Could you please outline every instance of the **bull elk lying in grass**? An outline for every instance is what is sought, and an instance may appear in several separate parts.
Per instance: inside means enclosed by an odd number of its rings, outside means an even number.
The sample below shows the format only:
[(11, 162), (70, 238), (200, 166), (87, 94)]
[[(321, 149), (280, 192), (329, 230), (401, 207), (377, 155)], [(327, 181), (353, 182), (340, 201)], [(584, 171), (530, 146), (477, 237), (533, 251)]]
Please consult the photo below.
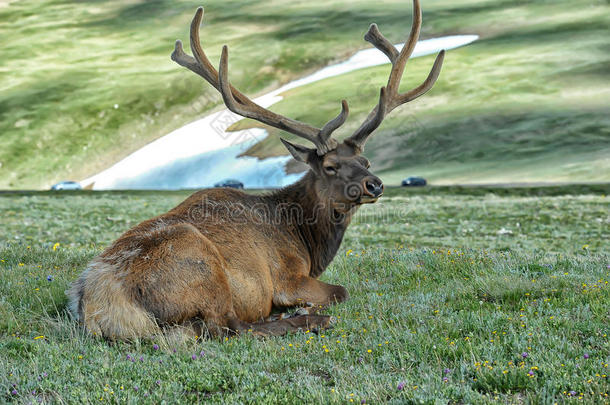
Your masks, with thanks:
[(177, 41), (171, 59), (202, 77), (219, 91), (228, 109), (235, 113), (294, 134), (313, 143), (315, 149), (281, 140), (294, 158), (309, 165), (309, 170), (300, 181), (267, 195), (257, 196), (230, 189), (210, 189), (197, 192), (169, 212), (141, 223), (125, 233), (100, 255), (93, 260), (68, 292), (72, 311), (90, 333), (112, 339), (126, 339), (154, 335), (164, 328), (181, 327), (198, 336), (209, 335), (213, 336), (249, 331), (261, 335), (278, 335), (301, 328), (323, 328), (329, 325), (330, 317), (310, 312), (305, 308), (289, 318), (265, 321), (275, 307), (299, 306), (308, 303), (322, 306), (346, 300), (349, 294), (344, 287), (317, 280), (335, 256), (351, 218), (361, 204), (376, 202), (383, 192), (383, 182), (369, 171), (369, 161), (361, 155), (367, 139), (391, 110), (422, 95), (432, 87), (440, 72), (444, 51), (439, 54), (427, 79), (419, 86), (405, 93), (397, 93), (406, 63), (418, 40), (421, 24), (421, 9), (418, 1), (414, 0), (413, 24), (408, 40), (400, 52), (382, 35), (374, 23), (364, 37), (389, 58), (392, 66), (387, 84), (380, 90), (379, 101), (359, 128), (340, 144), (330, 135), (344, 123), (348, 115), (347, 101), (343, 100), (341, 114), (319, 128), (279, 115), (256, 104), (228, 83), (228, 47), (223, 47), (218, 72), (211, 64), (200, 46), (199, 31), (204, 8), (197, 9), (190, 28), (190, 44), (194, 58), (184, 53), (181, 42)]

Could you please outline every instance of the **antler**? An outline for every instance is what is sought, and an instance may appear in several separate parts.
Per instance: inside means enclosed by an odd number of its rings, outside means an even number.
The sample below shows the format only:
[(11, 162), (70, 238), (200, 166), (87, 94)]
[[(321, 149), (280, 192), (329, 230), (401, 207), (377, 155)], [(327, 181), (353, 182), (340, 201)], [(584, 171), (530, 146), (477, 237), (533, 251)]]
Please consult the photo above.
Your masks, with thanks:
[(218, 72), (212, 65), (202, 49), (199, 36), (199, 28), (203, 15), (203, 7), (198, 7), (190, 27), (190, 45), (194, 57), (185, 54), (180, 40), (176, 40), (175, 49), (171, 56), (172, 60), (194, 72), (202, 77), (219, 91), (228, 109), (235, 113), (258, 121), (306, 139), (315, 144), (318, 154), (323, 155), (337, 146), (337, 142), (331, 138), (331, 134), (344, 123), (347, 118), (349, 111), (346, 100), (342, 100), (342, 109), (339, 115), (330, 121), (320, 129), (304, 123), (282, 116), (262, 107), (237, 90), (229, 83), (228, 74), (228, 49), (226, 44), (223, 48)]
[(413, 21), (409, 38), (400, 52), (381, 33), (376, 24), (372, 24), (364, 38), (385, 54), (390, 60), (392, 64), (391, 72), (386, 86), (381, 88), (378, 104), (369, 114), (363, 123), (345, 142), (361, 152), (368, 137), (381, 123), (387, 114), (398, 106), (408, 102), (424, 94), (433, 86), (439, 75), (444, 57), (444, 50), (439, 53), (427, 78), (421, 85), (405, 93), (397, 93), (406, 63), (413, 51), (418, 40), (422, 21), (421, 7), (418, 0), (413, 0)]

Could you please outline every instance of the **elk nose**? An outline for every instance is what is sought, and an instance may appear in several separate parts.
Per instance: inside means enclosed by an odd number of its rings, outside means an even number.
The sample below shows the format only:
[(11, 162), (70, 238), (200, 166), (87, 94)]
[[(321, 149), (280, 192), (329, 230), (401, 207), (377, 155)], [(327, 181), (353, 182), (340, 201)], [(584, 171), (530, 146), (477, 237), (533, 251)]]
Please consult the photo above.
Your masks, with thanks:
[(378, 178), (374, 176), (371, 176), (364, 179), (364, 194), (371, 196), (376, 198), (382, 195), (384, 188), (382, 181)]

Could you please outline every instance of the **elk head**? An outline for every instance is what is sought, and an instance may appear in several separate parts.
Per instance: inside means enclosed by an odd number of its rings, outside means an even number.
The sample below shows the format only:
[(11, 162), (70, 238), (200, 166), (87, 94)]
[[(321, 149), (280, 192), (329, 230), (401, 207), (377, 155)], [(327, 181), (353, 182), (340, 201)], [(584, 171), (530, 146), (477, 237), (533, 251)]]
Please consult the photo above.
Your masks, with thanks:
[(341, 143), (332, 138), (332, 133), (346, 121), (349, 111), (347, 102), (343, 100), (340, 114), (320, 128), (309, 125), (275, 113), (258, 105), (231, 85), (228, 76), (228, 47), (223, 46), (218, 72), (212, 65), (202, 49), (199, 37), (199, 28), (203, 15), (203, 7), (198, 8), (192, 21), (190, 31), (190, 45), (194, 57), (185, 54), (180, 40), (176, 41), (175, 49), (171, 56), (174, 61), (201, 76), (219, 91), (228, 109), (235, 113), (296, 135), (313, 143), (313, 148), (291, 143), (281, 138), (284, 145), (295, 159), (307, 164), (316, 177), (316, 190), (319, 196), (334, 202), (338, 205), (350, 207), (364, 203), (373, 203), (382, 195), (384, 187), (381, 180), (369, 171), (369, 162), (362, 154), (367, 139), (381, 123), (387, 114), (397, 107), (422, 95), (432, 87), (439, 75), (444, 56), (444, 50), (439, 53), (427, 78), (421, 85), (404, 93), (399, 93), (398, 89), (406, 63), (413, 51), (418, 40), (422, 21), (421, 9), (418, 0), (414, 0), (413, 24), (407, 41), (400, 52), (381, 33), (376, 24), (372, 24), (364, 38), (385, 54), (392, 63), (392, 68), (386, 85), (380, 89), (379, 101), (359, 128)]

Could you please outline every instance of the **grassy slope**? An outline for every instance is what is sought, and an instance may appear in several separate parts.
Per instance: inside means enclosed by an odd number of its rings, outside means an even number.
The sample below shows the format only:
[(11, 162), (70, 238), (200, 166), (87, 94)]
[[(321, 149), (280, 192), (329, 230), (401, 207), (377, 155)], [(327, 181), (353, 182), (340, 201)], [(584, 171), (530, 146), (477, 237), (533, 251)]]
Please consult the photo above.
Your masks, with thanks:
[[(392, 114), (367, 149), (389, 182), (395, 182), (408, 171), (431, 176), (432, 180), (461, 181), (474, 178), (481, 181), (503, 179), (509, 172), (523, 180), (608, 180), (608, 120), (608, 6), (606, 2), (587, 0), (574, 9), (573, 1), (436, 0), (424, 3), (425, 21), (422, 38), (455, 33), (479, 33), (483, 40), (467, 48), (450, 52), (437, 87), (424, 98)], [(57, 180), (88, 177), (150, 141), (198, 117), (221, 103), (218, 95), (194, 75), (171, 62), (169, 56), (176, 38), (187, 40), (188, 23), (199, 1), (96, 1), (20, 0), (0, 9), (0, 188), (45, 187)], [(231, 46), (231, 76), (234, 84), (252, 95), (351, 54), (352, 50), (369, 46), (361, 38), (369, 23), (375, 20), (392, 41), (401, 40), (409, 20), (409, 1), (370, 2), (366, 1), (301, 2), (275, 1), (205, 1), (207, 13), (202, 33), (210, 58), (216, 61), (223, 42)], [(347, 97), (352, 105), (351, 129), (361, 120), (363, 111), (373, 105), (377, 89), (386, 78), (387, 67), (368, 70), (291, 92), (289, 100), (273, 108), (312, 123), (321, 123), (336, 113), (339, 98)], [(432, 60), (426, 58), (409, 63), (406, 85), (414, 83), (425, 75)], [(260, 156), (282, 152), (274, 135), (257, 150)]]
[[(552, 403), (570, 399), (601, 403), (610, 394), (607, 303), (610, 299), (608, 200), (606, 188), (575, 196), (565, 189), (553, 189), (536, 198), (537, 190), (517, 192), (454, 189), (410, 191), (392, 188), (378, 205), (364, 207), (355, 219), (337, 257), (322, 279), (347, 286), (352, 299), (329, 310), (340, 320), (335, 328), (319, 336), (305, 333), (264, 340), (243, 337), (223, 342), (208, 341), (154, 351), (152, 341), (113, 345), (85, 337), (66, 316), (64, 290), (93, 256), (131, 225), (174, 206), (186, 196), (185, 192), (150, 193), (0, 194), (0, 215), (3, 219), (0, 264), (0, 401), (118, 402), (210, 400), (223, 403), (266, 401), (330, 403), (435, 400), (463, 403)], [(503, 228), (513, 233), (498, 233)]]
[[(367, 153), (386, 182), (396, 184), (408, 174), (420, 174), (437, 183), (536, 181), (610, 181), (610, 64), (607, 28), (610, 23), (610, 9), (605, 2), (587, 1), (576, 9), (571, 1), (481, 1), (448, 5), (443, 2), (426, 2), (424, 9), (424, 33), (479, 33), (482, 39), (467, 47), (449, 51), (439, 80), (434, 89), (420, 99), (393, 112), (367, 145)], [(287, 98), (274, 108), (284, 114), (320, 124), (337, 112), (339, 98), (347, 97), (351, 107), (351, 117), (342, 136), (347, 135), (359, 124), (374, 105), (379, 88), (387, 79), (388, 65), (359, 71), (290, 91)], [(432, 56), (409, 62), (403, 83), (404, 89), (417, 85), (426, 75), (434, 60)], [(250, 153), (260, 157), (285, 153), (276, 136), (272, 136), (251, 149)]]
[[(175, 39), (182, 38), (188, 46), (188, 27), (194, 11), (201, 1), (98, 1), (20, 0), (0, 9), (0, 188), (21, 188), (42, 187), (65, 178), (82, 178), (102, 169), (152, 140), (199, 117), (222, 102), (218, 94), (198, 77), (175, 64), (169, 58)], [(250, 95), (302, 75), (306, 72), (347, 56), (356, 49), (367, 46), (360, 37), (373, 19), (398, 32), (406, 6), (395, 1), (379, 6), (364, 0), (324, 2), (210, 0), (205, 2), (207, 13), (201, 34), (212, 62), (218, 60), (221, 45), (227, 43), (231, 48), (231, 74), (233, 83)]]

